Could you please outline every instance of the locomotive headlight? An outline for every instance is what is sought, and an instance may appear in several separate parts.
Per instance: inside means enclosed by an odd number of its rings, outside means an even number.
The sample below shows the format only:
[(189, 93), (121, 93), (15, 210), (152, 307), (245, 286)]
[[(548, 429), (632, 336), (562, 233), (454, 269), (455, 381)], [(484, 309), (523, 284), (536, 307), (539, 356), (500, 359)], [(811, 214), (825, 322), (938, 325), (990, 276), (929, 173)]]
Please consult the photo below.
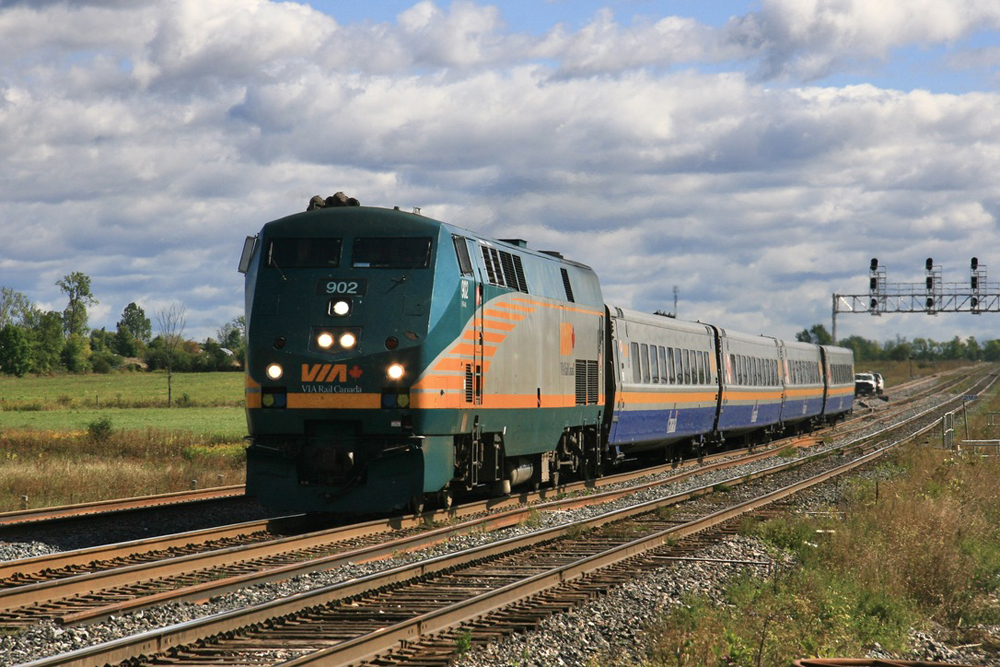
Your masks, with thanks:
[(342, 334), (339, 340), (340, 345), (342, 348), (349, 349), (354, 347), (357, 341), (356, 336), (352, 333), (349, 332)]
[(276, 363), (271, 363), (266, 368), (266, 374), (268, 378), (275, 381), (281, 378), (283, 374), (283, 369), (281, 365)]
[(394, 363), (387, 366), (386, 373), (389, 379), (394, 380), (398, 380), (402, 378), (404, 374), (404, 367), (400, 364)]
[(351, 310), (351, 301), (340, 299), (331, 302), (329, 311), (331, 315), (340, 316), (345, 316), (349, 314)]
[(317, 337), (316, 341), (318, 346), (323, 349), (329, 349), (334, 343), (334, 336), (327, 332), (321, 332)]

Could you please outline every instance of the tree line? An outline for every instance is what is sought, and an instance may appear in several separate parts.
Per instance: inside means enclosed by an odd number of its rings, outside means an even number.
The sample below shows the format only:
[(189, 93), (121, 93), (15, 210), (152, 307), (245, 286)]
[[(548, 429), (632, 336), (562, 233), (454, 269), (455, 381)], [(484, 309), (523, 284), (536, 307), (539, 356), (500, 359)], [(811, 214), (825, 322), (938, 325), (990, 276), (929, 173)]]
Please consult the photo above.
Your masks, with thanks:
[[(947, 360), (1000, 361), (1000, 340), (990, 340), (980, 343), (973, 335), (963, 339), (957, 336), (948, 341), (936, 341), (932, 339), (920, 337), (909, 340), (898, 335), (894, 340), (880, 342), (855, 335), (837, 341), (836, 345), (852, 349), (856, 362), (864, 362), (890, 360), (895, 361), (917, 360), (926, 361)], [(833, 338), (822, 324), (817, 324), (796, 334), (796, 340), (815, 344), (834, 345)]]
[(63, 371), (74, 373), (105, 373), (124, 368), (140, 368), (178, 372), (243, 370), (245, 321), (242, 315), (221, 326), (215, 339), (210, 337), (201, 342), (185, 339), (183, 333), (186, 322), (184, 306), (176, 304), (154, 314), (157, 324), (157, 335), (153, 336), (153, 324), (141, 306), (133, 302), (125, 306), (114, 331), (88, 328), (88, 308), (99, 303), (92, 293), (90, 276), (74, 271), (55, 283), (68, 298), (64, 311), (43, 311), (21, 293), (7, 287), (0, 287), (0, 373), (19, 376), (29, 373), (45, 374)]

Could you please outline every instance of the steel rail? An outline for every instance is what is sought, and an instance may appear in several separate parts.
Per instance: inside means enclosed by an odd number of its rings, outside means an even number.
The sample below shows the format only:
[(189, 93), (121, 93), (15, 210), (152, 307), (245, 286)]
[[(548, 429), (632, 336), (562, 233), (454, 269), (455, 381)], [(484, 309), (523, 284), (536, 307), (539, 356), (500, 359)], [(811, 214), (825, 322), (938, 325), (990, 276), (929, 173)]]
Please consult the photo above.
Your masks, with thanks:
[(139, 510), (177, 504), (211, 501), (223, 498), (232, 498), (245, 497), (245, 485), (241, 484), (185, 491), (126, 498), (114, 499), (67, 505), (10, 511), (0, 513), (0, 528), (50, 520), (62, 520), (117, 512)]
[[(202, 601), (210, 597), (251, 585), (287, 579), (297, 575), (339, 567), (350, 562), (367, 562), (388, 557), (394, 553), (418, 550), (462, 534), (480, 530), (494, 530), (526, 521), (532, 512), (564, 510), (607, 502), (648, 489), (665, 486), (693, 476), (775, 455), (776, 450), (759, 452), (735, 459), (724, 460), (680, 472), (667, 478), (596, 494), (575, 496), (528, 506), (520, 505), (500, 513), (480, 517), (462, 523), (429, 530), (389, 542), (289, 564), (265, 567), (255, 572), (219, 578), (210, 581), (137, 597), (123, 601), (59, 615), (56, 620), (67, 625), (89, 623), (171, 601)], [(232, 547), (47, 581), (25, 585), (0, 591), (0, 612), (11, 612), (29, 605), (45, 604), (83, 593), (91, 594), (116, 587), (195, 573), (236, 562), (243, 563), (384, 532), (388, 529), (388, 522), (376, 521), (258, 543)], [(808, 457), (779, 464), (776, 469), (796, 466), (808, 461)], [(422, 526), (421, 520), (415, 517), (403, 521), (410, 528)], [(688, 496), (678, 496), (675, 502), (680, 502)], [(702, 488), (707, 492), (712, 484)], [(494, 501), (482, 501), (481, 506)]]
[(280, 530), (283, 523), (301, 520), (302, 515), (246, 522), (199, 530), (85, 548), (8, 561), (0, 561), (0, 581), (18, 575), (28, 577), (37, 573), (76, 566), (88, 565), (94, 562), (180, 548), (197, 543), (206, 543), (271, 530)]
[[(722, 460), (697, 466), (693, 459), (679, 466), (663, 464), (649, 468), (621, 473), (593, 480), (571, 482), (558, 487), (468, 503), (445, 510), (431, 510), (419, 516), (408, 515), (374, 520), (328, 529), (324, 532), (331, 536), (331, 540), (343, 540), (396, 530), (403, 530), (455, 519), (507, 507), (543, 501), (547, 498), (585, 491), (679, 470), (663, 482), (675, 482), (693, 475), (774, 455), (781, 447), (751, 453), (742, 449), (706, 456), (703, 461)], [(0, 580), (18, 575), (28, 579), (34, 574), (78, 566), (85, 566), (96, 562), (180, 548), (264, 531), (277, 532), (291, 532), (308, 520), (305, 514), (274, 518), (93, 547), (9, 561), (0, 561)], [(792, 438), (794, 445), (814, 444), (814, 438)], [(640, 489), (656, 484), (651, 483), (635, 488)]]

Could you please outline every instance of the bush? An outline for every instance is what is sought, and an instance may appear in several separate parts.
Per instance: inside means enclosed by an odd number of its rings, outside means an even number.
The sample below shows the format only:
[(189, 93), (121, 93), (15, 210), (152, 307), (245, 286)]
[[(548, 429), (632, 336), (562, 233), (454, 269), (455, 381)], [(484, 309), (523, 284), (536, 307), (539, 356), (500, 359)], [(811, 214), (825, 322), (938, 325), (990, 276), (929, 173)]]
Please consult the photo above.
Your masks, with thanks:
[(89, 423), (87, 428), (90, 439), (95, 442), (99, 443), (103, 443), (108, 441), (113, 433), (112, 420), (106, 416)]
[(120, 367), (124, 360), (121, 356), (105, 350), (104, 351), (92, 353), (90, 360), (91, 369), (95, 373), (106, 374)]

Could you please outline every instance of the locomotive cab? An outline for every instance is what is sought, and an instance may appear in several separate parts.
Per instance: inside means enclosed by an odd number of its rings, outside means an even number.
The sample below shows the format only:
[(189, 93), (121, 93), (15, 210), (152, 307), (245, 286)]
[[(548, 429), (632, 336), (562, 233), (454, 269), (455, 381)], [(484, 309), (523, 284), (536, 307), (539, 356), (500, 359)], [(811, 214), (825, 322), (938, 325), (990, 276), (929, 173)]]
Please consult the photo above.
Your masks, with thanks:
[(399, 508), (424, 493), (424, 460), (427, 455), (443, 457), (446, 471), (451, 448), (421, 439), (422, 425), (415, 422), (409, 387), (422, 363), (434, 300), (436, 250), (441, 226), (411, 214), (359, 207), (315, 210), (267, 223), (245, 254), (248, 344), (247, 349), (247, 415), (251, 444), (248, 450), (248, 491), (275, 509), (297, 509), (330, 510), (349, 510), (338, 498), (350, 491), (350, 505)]

